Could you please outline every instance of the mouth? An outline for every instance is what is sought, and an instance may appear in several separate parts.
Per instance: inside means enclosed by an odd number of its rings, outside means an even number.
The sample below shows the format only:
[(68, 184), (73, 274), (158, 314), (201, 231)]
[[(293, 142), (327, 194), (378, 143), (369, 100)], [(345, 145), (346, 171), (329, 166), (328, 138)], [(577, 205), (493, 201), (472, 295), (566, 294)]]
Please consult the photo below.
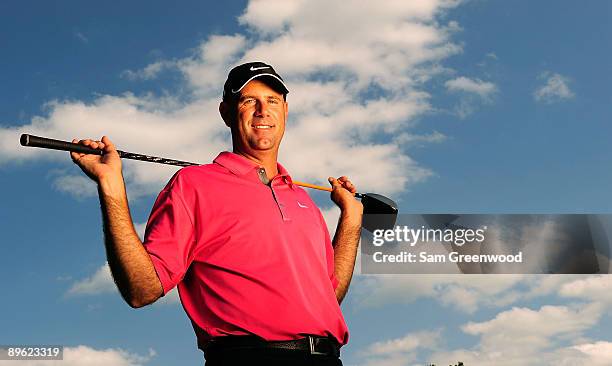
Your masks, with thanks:
[(276, 125), (262, 124), (258, 124), (256, 125), (252, 125), (252, 128), (260, 130), (266, 129), (270, 129), (274, 127)]

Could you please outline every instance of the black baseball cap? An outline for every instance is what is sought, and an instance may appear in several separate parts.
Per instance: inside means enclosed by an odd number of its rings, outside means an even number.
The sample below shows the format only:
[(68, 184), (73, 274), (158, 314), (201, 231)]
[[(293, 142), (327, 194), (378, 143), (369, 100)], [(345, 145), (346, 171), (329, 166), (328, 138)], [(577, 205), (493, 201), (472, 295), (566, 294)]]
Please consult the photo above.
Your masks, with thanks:
[(228, 77), (224, 85), (223, 100), (225, 100), (232, 95), (239, 93), (242, 88), (250, 81), (256, 78), (261, 80), (278, 92), (284, 95), (289, 92), (281, 76), (274, 70), (272, 66), (262, 62), (249, 62), (235, 67), (229, 72)]

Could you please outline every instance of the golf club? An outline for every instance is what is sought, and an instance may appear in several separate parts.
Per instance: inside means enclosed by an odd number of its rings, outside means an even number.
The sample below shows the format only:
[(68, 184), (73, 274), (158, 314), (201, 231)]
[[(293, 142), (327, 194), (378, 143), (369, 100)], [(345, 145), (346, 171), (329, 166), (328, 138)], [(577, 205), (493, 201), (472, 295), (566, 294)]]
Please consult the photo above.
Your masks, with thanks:
[[(364, 207), (364, 216), (362, 224), (363, 228), (371, 232), (376, 229), (390, 229), (394, 227), (398, 212), (397, 204), (392, 200), (387, 197), (373, 193), (355, 193), (355, 197), (360, 198)], [(103, 150), (99, 149), (95, 149), (76, 143), (42, 137), (26, 134), (22, 134), (20, 138), (20, 142), (22, 146), (43, 148), (56, 150), (98, 155), (103, 155)], [(117, 150), (120, 157), (126, 159), (136, 160), (184, 167), (201, 164), (128, 152)], [(292, 182), (298, 186), (332, 192), (331, 188), (295, 181)]]

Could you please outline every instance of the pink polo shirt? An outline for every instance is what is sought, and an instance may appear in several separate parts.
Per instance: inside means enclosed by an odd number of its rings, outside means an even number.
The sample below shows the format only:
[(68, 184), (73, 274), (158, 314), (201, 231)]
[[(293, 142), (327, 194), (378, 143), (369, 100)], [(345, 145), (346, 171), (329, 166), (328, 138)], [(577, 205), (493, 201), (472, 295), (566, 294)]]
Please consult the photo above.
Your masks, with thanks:
[(308, 334), (334, 337), (340, 344), (348, 342), (348, 330), (335, 295), (334, 254), (328, 231), (319, 209), (304, 190), (293, 184), (288, 172), (278, 163), (279, 174), (272, 179), (269, 186), (262, 183), (258, 175), (261, 168), (255, 163), (237, 154), (223, 151), (211, 164), (183, 168), (175, 174), (157, 198), (147, 224), (144, 245), (152, 260), (165, 294), (177, 285), (182, 304), (192, 322), (200, 348), (212, 337), (231, 335), (257, 335), (267, 340), (287, 340), (300, 338)]

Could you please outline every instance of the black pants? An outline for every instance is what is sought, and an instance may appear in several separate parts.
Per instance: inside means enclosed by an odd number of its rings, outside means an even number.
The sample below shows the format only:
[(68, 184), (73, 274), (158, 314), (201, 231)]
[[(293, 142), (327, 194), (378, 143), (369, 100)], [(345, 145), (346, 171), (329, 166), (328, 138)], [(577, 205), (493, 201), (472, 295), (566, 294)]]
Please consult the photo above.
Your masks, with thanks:
[(316, 355), (312, 355), (304, 351), (269, 349), (241, 349), (239, 350), (233, 349), (230, 351), (224, 351), (206, 355), (206, 359), (205, 366), (227, 366), (250, 365), (283, 366), (342, 366), (342, 362), (339, 358), (331, 356)]

